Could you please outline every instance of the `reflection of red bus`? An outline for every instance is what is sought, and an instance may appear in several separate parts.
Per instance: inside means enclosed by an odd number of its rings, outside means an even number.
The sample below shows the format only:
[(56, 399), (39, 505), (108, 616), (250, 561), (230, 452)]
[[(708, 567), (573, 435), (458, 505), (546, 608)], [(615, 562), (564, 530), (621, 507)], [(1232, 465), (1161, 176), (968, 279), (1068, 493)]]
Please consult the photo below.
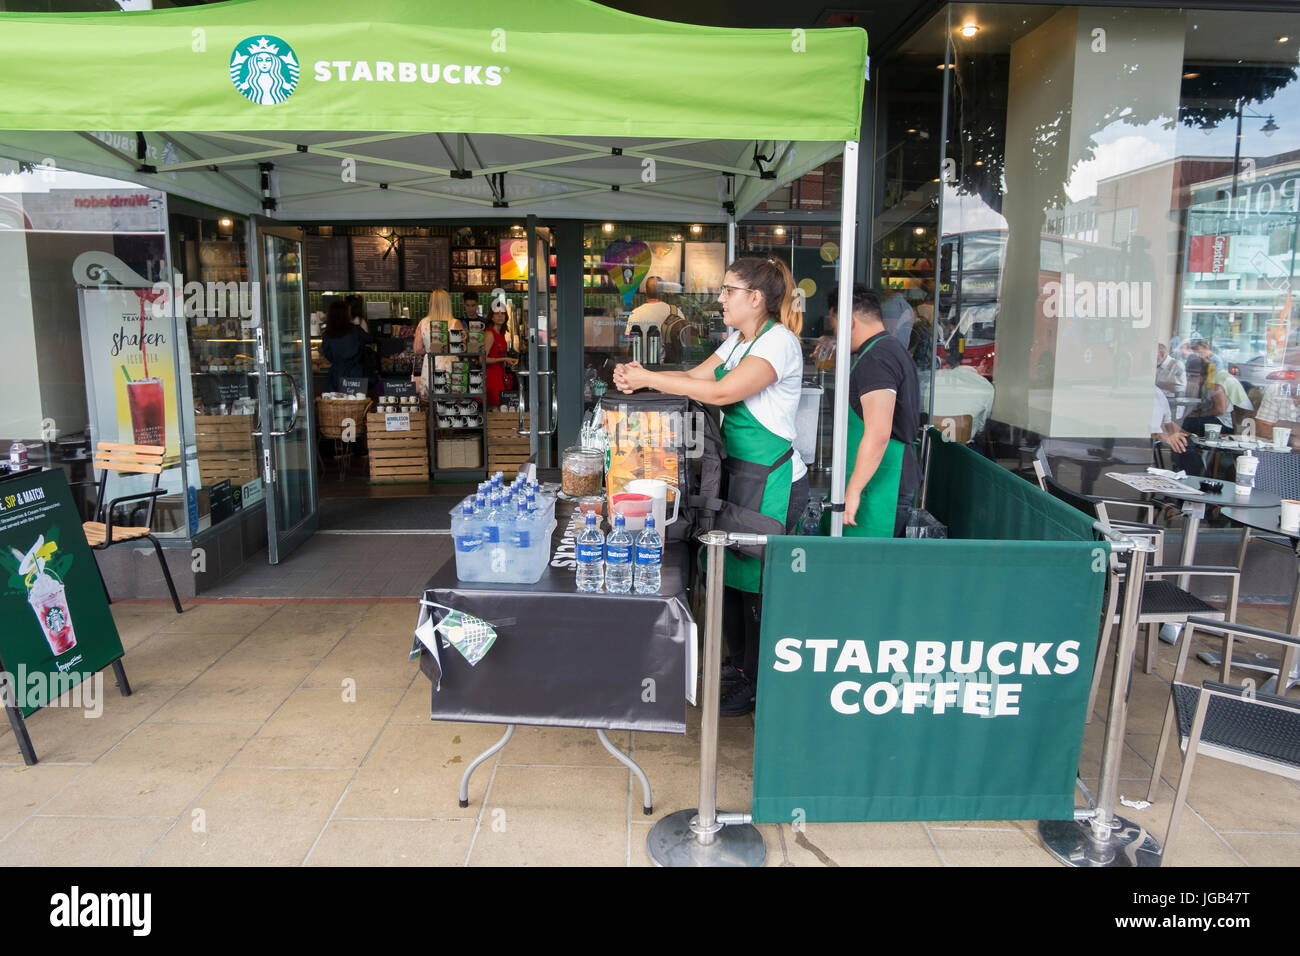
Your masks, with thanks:
[[(1134, 329), (1146, 326), (1150, 319), (1150, 283), (1134, 283), (1125, 279), (1132, 266), (1124, 250), (1044, 233), (1040, 238), (1033, 340), (1029, 357), (1031, 381), (1048, 382), (1058, 373), (1057, 356), (1061, 349), (1078, 360), (1058, 367), (1067, 379), (1128, 378), (1138, 363), (1133, 352)], [(995, 332), (1001, 298), (1007, 230), (980, 230), (943, 237), (941, 248), (937, 354), (944, 365), (971, 365), (992, 380), (996, 357)]]

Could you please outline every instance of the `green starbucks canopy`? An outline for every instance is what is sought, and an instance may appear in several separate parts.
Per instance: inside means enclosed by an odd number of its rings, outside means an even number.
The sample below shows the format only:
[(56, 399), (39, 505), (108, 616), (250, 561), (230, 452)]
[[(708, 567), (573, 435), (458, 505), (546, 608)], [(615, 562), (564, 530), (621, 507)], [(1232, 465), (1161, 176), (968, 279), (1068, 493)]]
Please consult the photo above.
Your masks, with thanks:
[(224, 3), (137, 13), (0, 15), (0, 62), (4, 63), (0, 156), (118, 176), (221, 205), (291, 220), (520, 214), (522, 210), (564, 216), (723, 219), (729, 201), (741, 215), (774, 189), (826, 161), (859, 135), (867, 36), (860, 29), (776, 30), (721, 29), (654, 21), (581, 0), (499, 0), (490, 4), (421, 0), (230, 0)]

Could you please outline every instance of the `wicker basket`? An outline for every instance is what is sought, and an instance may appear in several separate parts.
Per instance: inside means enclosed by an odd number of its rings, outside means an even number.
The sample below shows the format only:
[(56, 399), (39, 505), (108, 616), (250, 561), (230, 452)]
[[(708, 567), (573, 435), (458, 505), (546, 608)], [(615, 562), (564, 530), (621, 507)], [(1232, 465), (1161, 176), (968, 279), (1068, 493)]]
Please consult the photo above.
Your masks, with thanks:
[(366, 415), (373, 403), (370, 399), (355, 399), (339, 400), (316, 398), (317, 421), (322, 435), (327, 438), (341, 439), (345, 420), (350, 419), (355, 425), (355, 439), (362, 437), (366, 431)]

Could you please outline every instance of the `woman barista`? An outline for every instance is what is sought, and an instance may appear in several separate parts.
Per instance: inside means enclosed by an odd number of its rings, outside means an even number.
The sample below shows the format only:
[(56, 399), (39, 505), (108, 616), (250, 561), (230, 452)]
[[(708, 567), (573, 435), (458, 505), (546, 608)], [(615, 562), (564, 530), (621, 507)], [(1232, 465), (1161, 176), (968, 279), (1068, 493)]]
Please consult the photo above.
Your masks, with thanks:
[[(682, 395), (723, 409), (722, 435), (728, 458), (728, 496), (730, 503), (762, 513), (778, 528), (792, 529), (805, 507), (808, 495), (806, 468), (792, 447), (802, 383), (803, 360), (799, 337), (803, 314), (794, 310), (794, 283), (788, 268), (776, 258), (740, 258), (727, 269), (719, 299), (730, 334), (713, 356), (688, 372), (648, 371), (635, 362), (616, 367), (614, 384), (626, 393), (645, 386), (670, 394)], [(721, 713), (738, 716), (753, 711), (757, 676), (761, 609), (761, 563), (755, 558), (728, 553), (726, 558), (723, 620), (735, 670), (724, 684)]]
[(849, 382), (848, 448), (850, 469), (846, 480), (843, 536), (894, 537), (902, 533), (920, 477), (920, 468), (911, 445), (919, 431), (919, 386), (916, 367), (904, 345), (884, 327), (879, 296), (862, 286), (854, 285), (852, 298), (851, 351)]

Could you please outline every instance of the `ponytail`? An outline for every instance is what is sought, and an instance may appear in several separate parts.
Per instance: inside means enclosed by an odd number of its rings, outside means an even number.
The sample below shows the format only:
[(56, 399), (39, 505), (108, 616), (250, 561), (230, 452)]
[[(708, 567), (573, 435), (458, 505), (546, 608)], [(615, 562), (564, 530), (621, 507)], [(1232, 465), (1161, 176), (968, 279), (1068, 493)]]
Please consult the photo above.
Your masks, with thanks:
[(781, 323), (797, 337), (801, 334), (803, 323), (803, 297), (801, 291), (797, 289), (792, 273), (783, 260), (773, 258), (769, 261), (773, 262), (781, 274), (784, 286), (784, 292), (779, 316)]
[(746, 282), (750, 288), (758, 289), (763, 295), (767, 313), (797, 336), (801, 333), (803, 322), (802, 294), (797, 290), (791, 271), (782, 260), (774, 257), (743, 257), (732, 262), (726, 270)]

